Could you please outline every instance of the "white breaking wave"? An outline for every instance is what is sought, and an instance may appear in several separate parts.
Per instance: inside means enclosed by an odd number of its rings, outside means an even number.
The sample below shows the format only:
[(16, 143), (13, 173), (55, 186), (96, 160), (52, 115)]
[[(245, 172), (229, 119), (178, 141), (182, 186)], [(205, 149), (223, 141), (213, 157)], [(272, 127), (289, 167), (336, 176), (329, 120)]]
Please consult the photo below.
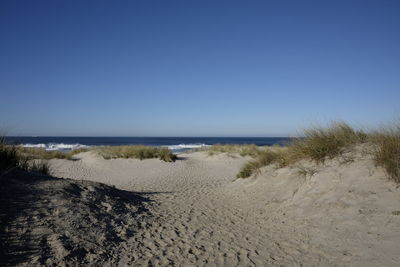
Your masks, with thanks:
[(73, 144), (55, 143), (51, 143), (43, 144), (45, 143), (37, 144), (33, 144), (27, 143), (29, 144), (24, 144), (20, 145), (23, 147), (30, 148), (43, 148), (47, 151), (69, 151), (82, 148), (86, 148), (90, 146), (79, 144)]
[[(75, 144), (53, 143), (44, 143), (36, 144), (26, 143), (28, 144), (24, 144), (20, 145), (20, 146), (28, 148), (41, 148), (46, 150), (47, 151), (70, 151), (82, 148), (87, 148), (91, 146), (89, 146), (77, 143)], [(204, 147), (208, 147), (210, 145), (202, 144), (181, 144), (177, 145), (166, 145), (162, 147), (166, 147), (172, 151), (183, 151), (187, 150), (200, 148)]]
[(178, 145), (173, 145), (167, 146), (168, 149), (173, 150), (185, 150), (198, 148), (207, 147), (210, 145), (202, 144), (180, 144)]

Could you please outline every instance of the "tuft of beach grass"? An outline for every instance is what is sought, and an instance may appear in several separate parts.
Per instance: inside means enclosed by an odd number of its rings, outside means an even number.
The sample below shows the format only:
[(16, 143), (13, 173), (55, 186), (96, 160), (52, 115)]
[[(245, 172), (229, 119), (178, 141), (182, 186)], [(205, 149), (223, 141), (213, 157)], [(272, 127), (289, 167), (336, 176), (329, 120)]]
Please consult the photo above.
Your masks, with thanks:
[(305, 130), (302, 138), (298, 138), (280, 150), (273, 151), (270, 149), (261, 150), (259, 154), (254, 160), (250, 161), (243, 166), (237, 175), (238, 178), (246, 178), (258, 173), (261, 168), (268, 165), (274, 164), (279, 167), (283, 167), (291, 165), (301, 160), (310, 160), (319, 164), (323, 163), (327, 159), (332, 159), (348, 151), (351, 151), (356, 145), (368, 142), (375, 144), (374, 156), (377, 164), (385, 168), (391, 178), (395, 180), (399, 181), (400, 145), (399, 131), (400, 127), (395, 128), (398, 130), (384, 131), (381, 130), (374, 134), (356, 130), (348, 124), (343, 122), (333, 122), (329, 127), (314, 127)]
[(89, 151), (89, 148), (82, 148), (73, 150), (68, 152), (58, 151), (48, 151), (43, 148), (33, 148), (17, 147), (17, 152), (27, 158), (31, 160), (36, 159), (66, 159), (70, 160), (73, 159), (73, 156), (80, 153)]
[(253, 144), (240, 145), (226, 144), (216, 144), (210, 146), (206, 148), (205, 149), (210, 156), (213, 155), (224, 153), (236, 153), (243, 157), (248, 156), (252, 157), (256, 157), (258, 156), (260, 152), (260, 148)]
[(388, 127), (384, 127), (377, 131), (371, 134), (370, 139), (374, 145), (373, 153), (374, 159), (376, 164), (384, 168), (388, 176), (393, 180), (398, 183), (400, 183), (400, 123), (398, 123)]
[(177, 158), (177, 156), (171, 152), (168, 148), (159, 147), (155, 147), (140, 145), (132, 145), (128, 146), (108, 146), (98, 147), (93, 150), (105, 159), (128, 158), (134, 158), (142, 160), (144, 159), (157, 158), (166, 162), (174, 162)]
[(51, 175), (51, 170), (50, 166), (47, 161), (41, 160), (31, 160), (28, 156), (21, 152), (19, 147), (7, 143), (5, 137), (0, 137), (0, 173), (4, 173), (16, 169), (20, 169), (31, 172), (35, 172), (47, 175)]

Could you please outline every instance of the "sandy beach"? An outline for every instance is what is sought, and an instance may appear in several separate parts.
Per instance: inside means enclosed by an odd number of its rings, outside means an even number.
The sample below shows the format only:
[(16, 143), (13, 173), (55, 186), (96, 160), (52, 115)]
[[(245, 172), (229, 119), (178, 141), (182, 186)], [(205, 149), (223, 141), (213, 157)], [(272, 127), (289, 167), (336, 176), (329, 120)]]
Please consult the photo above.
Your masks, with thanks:
[(112, 267), (205, 266), (214, 267), (315, 266), (400, 267), (400, 1), (175, 1), (30, 1), (1, 0), (0, 8), (0, 267), (19, 266)]
[(71, 179), (53, 179), (41, 177), (30, 180), (31, 185), (22, 186), (27, 180), (15, 176), (9, 186), (21, 188), (37, 199), (28, 199), (22, 191), (16, 201), (31, 205), (15, 216), (15, 222), (6, 229), (9, 247), (5, 251), (11, 258), (11, 263), (22, 266), (43, 265), (164, 266), (397, 266), (400, 261), (400, 189), (386, 177), (383, 170), (375, 167), (372, 159), (360, 152), (352, 152), (353, 161), (346, 156), (328, 161), (320, 166), (303, 161), (295, 166), (278, 169), (272, 166), (264, 168), (258, 176), (246, 179), (236, 179), (235, 175), (248, 158), (235, 155), (222, 154), (211, 156), (204, 152), (182, 153), (178, 161), (169, 163), (158, 160), (117, 159), (105, 160), (89, 152), (77, 154), (75, 161), (56, 159), (50, 161), (55, 177)]

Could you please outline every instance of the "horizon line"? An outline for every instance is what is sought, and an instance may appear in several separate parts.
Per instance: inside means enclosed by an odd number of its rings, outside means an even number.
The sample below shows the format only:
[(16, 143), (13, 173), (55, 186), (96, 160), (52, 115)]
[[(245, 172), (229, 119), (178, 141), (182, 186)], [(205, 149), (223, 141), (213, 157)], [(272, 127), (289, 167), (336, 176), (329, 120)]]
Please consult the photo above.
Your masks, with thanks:
[(10, 135), (4, 137), (29, 137), (33, 138), (52, 137), (67, 137), (73, 138), (78, 137), (83, 138), (81, 137), (90, 138), (291, 138), (295, 136), (98, 136), (92, 135), (94, 136), (85, 135), (79, 136), (81, 135), (69, 135), (71, 136), (57, 135)]

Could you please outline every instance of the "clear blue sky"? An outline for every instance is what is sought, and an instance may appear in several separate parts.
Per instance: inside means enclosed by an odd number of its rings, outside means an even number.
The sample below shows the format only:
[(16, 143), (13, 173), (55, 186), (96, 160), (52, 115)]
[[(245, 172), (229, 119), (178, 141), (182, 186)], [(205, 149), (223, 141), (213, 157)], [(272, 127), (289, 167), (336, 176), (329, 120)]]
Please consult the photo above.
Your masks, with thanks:
[(60, 1), (2, 1), (0, 6), (0, 126), (17, 135), (171, 136), (278, 136), (295, 134), (298, 129), (311, 123), (339, 119), (345, 120), (358, 126), (370, 126), (398, 117), (400, 112), (400, 1), (194, 1)]

